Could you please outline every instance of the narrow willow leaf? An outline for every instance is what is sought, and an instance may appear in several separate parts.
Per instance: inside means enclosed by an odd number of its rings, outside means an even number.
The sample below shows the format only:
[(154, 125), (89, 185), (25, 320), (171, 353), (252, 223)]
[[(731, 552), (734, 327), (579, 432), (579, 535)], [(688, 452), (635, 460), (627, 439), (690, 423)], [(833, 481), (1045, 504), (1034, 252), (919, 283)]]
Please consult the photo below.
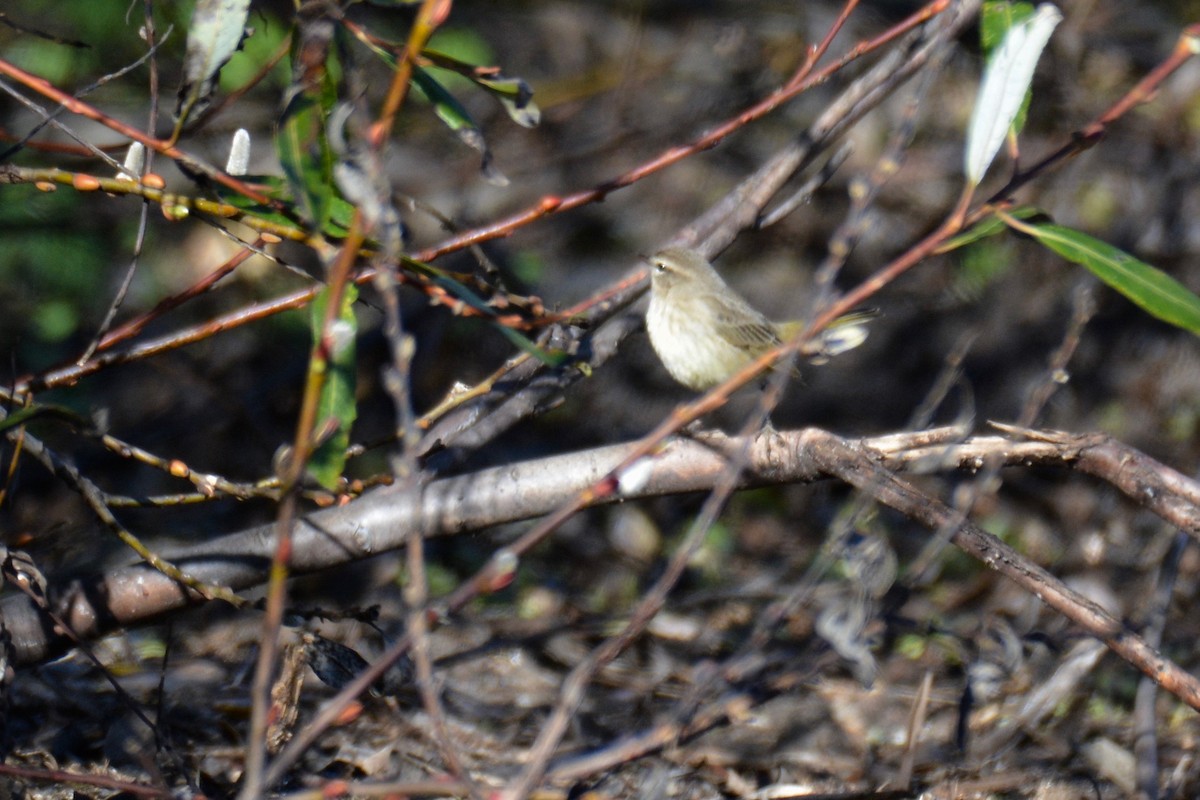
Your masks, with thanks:
[(276, 132), (276, 147), (298, 216), (313, 230), (323, 230), (328, 220), (334, 192), (333, 177), (334, 154), (328, 138), (327, 121), (337, 101), (336, 59), (333, 54), (333, 43), (339, 29), (318, 10), (310, 14), (299, 14), (298, 19), (300, 26), (292, 45), (292, 82), (287, 91), (287, 101)]
[(434, 65), (454, 72), (465, 77), (494, 96), (505, 108), (513, 120), (524, 127), (535, 127), (540, 121), (540, 110), (533, 101), (533, 91), (527, 82), (520, 78), (509, 78), (503, 77), (498, 67), (483, 67), (471, 64), (441, 51), (427, 48), (421, 52)]
[[(357, 325), (353, 304), (357, 297), (357, 287), (349, 283), (344, 289), (340, 307), (327, 332), (322, 329), (331, 287), (324, 288), (311, 305), (314, 351), (310, 369), (325, 371), (316, 420), (316, 432), (325, 434), (306, 466), (308, 474), (322, 486), (331, 490), (336, 489), (344, 469), (351, 428), (357, 416), (356, 399), (356, 347)], [(327, 346), (322, 354), (322, 337), (327, 337)]]
[(488, 181), (496, 185), (507, 185), (508, 179), (492, 167), (492, 156), (482, 132), (459, 101), (427, 71), (414, 66), (413, 75), (413, 82), (433, 105), (436, 115), (466, 144), (481, 154), (481, 172)]
[(237, 49), (243, 37), (250, 6), (249, 0), (197, 0), (189, 26), (183, 80), (180, 87), (176, 112), (177, 129), (181, 129), (191, 114), (203, 110), (211, 98), (219, 71)]
[[(996, 216), (989, 216), (976, 224), (963, 233), (948, 240), (935, 250), (936, 254), (943, 254), (977, 242), (1000, 233), (1008, 228), (1004, 220)], [(1008, 216), (1021, 220), (1027, 220), (1045, 214), (1042, 210), (1033, 206), (1022, 206), (1008, 212)]]
[(436, 114), (449, 128), (457, 133), (465, 129), (478, 131), (478, 127), (461, 103), (427, 71), (418, 67), (413, 69), (413, 81), (433, 106)]
[(508, 326), (498, 323), (494, 323), (495, 327), (511, 343), (548, 366), (555, 367), (560, 366), (568, 360), (569, 354), (561, 350), (554, 349), (550, 350), (539, 346), (535, 342)]
[(1052, 32), (1062, 18), (1061, 11), (1045, 2), (1032, 17), (1011, 27), (988, 65), (971, 119), (965, 156), (965, 170), (968, 181), (973, 186), (979, 184), (1016, 119), (1031, 83), (1036, 64)]
[(0, 420), (0, 433), (28, 424), (36, 419), (49, 417), (64, 421), (72, 426), (77, 430), (86, 431), (93, 431), (97, 426), (92, 422), (68, 407), (55, 404), (35, 404), (30, 406), (20, 407), (10, 411), (6, 417)]
[[(237, 208), (258, 219), (284, 227), (297, 229), (296, 218), (302, 215), (298, 212), (284, 213), (238, 194), (217, 189), (222, 202)], [(328, 217), (321, 233), (330, 239), (341, 240), (347, 235), (354, 211), (353, 205), (337, 195), (331, 197)], [(293, 197), (287, 180), (278, 176), (251, 175), (243, 177), (246, 183), (267, 197), (290, 207), (294, 207)]]
[(425, 263), (404, 257), (403, 262), (405, 266), (428, 276), (432, 283), (446, 291), (469, 307), (490, 318), (496, 328), (508, 341), (548, 366), (561, 366), (569, 356), (561, 351), (545, 349), (514, 329), (495, 320), (495, 310), (475, 292), (460, 282), (448, 276), (445, 272)]
[(302, 221), (315, 230), (322, 230), (327, 222), (333, 194), (333, 172), (334, 158), (326, 136), (326, 112), (314, 98), (302, 93), (294, 95), (284, 112), (276, 137), (276, 146), (281, 165), (290, 188), (296, 210)]
[(1032, 236), (1043, 245), (1070, 261), (1084, 266), (1112, 288), (1155, 317), (1196, 334), (1200, 334), (1200, 298), (1164, 272), (1111, 245), (1075, 230), (1054, 224), (1019, 225), (1019, 230)]

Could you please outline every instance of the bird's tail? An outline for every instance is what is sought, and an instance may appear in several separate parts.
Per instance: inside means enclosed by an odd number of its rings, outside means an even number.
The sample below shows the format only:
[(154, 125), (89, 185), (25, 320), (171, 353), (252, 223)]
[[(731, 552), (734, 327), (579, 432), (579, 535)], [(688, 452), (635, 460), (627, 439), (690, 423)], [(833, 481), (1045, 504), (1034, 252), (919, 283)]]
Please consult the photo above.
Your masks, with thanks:
[[(867, 339), (869, 332), (867, 323), (879, 314), (876, 309), (865, 309), (847, 314), (834, 320), (811, 341), (804, 346), (802, 353), (811, 364), (822, 364), (835, 356), (859, 346)], [(805, 325), (799, 321), (778, 324), (779, 334), (785, 340), (795, 336)]]

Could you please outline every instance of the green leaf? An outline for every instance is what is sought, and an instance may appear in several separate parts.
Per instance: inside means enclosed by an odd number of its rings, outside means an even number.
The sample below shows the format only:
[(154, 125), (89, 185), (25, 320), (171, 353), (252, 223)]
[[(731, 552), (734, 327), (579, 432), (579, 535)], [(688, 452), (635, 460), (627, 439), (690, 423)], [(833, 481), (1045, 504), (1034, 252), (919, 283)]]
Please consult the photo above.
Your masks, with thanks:
[(356, 347), (357, 323), (353, 305), (357, 297), (357, 287), (349, 283), (344, 289), (341, 305), (328, 330), (322, 329), (331, 290), (328, 286), (320, 292), (312, 304), (312, 324), (314, 340), (314, 350), (310, 370), (325, 370), (316, 420), (316, 432), (323, 437), (307, 465), (308, 474), (322, 486), (330, 490), (336, 490), (344, 469), (351, 428), (356, 418)]
[(974, 302), (981, 299), (985, 290), (1011, 271), (1015, 261), (1013, 254), (1016, 244), (1011, 237), (997, 237), (984, 240), (964, 249), (958, 257), (950, 291), (953, 297), (968, 302)]
[[(507, 186), (508, 179), (492, 167), (492, 157), (482, 132), (465, 108), (447, 87), (449, 83), (465, 78), (497, 99), (515, 122), (525, 127), (535, 127), (540, 121), (540, 110), (532, 100), (533, 91), (524, 80), (517, 78), (504, 78), (497, 67), (480, 67), (442, 51), (426, 48), (420, 54), (434, 66), (427, 68), (414, 65), (412, 82), (433, 106), (436, 114), (464, 143), (481, 153), (482, 159), (481, 171), (490, 183)], [(443, 28), (434, 38), (443, 44), (455, 43), (467, 50), (472, 50), (471, 44), (485, 44), (473, 35), (451, 41)], [(377, 45), (368, 42), (366, 46), (393, 70), (397, 64), (395, 54)]]
[(488, 39), (473, 28), (450, 25), (446, 25), (437, 30), (422, 49), (422, 55), (430, 55), (447, 59), (474, 69), (475, 65), (487, 64), (495, 60), (495, 52)]
[(25, 425), (39, 418), (55, 418), (66, 422), (78, 430), (85, 431), (95, 431), (95, 423), (79, 414), (66, 406), (54, 404), (35, 404), (30, 406), (20, 407), (10, 411), (6, 417), (0, 420), (0, 433)]
[(1067, 259), (1087, 268), (1103, 281), (1153, 316), (1196, 334), (1200, 334), (1200, 298), (1164, 272), (1111, 245), (1075, 230), (1054, 224), (1021, 225), (1018, 229), (1032, 236), (1043, 245)]
[[(300, 212), (284, 213), (233, 192), (223, 191), (218, 187), (218, 193), (223, 203), (233, 206), (256, 218), (290, 228), (297, 228), (296, 220)], [(320, 232), (329, 238), (337, 240), (344, 239), (348, 233), (354, 211), (353, 205), (335, 193), (329, 199), (328, 219)], [(284, 178), (276, 176), (244, 176), (244, 181), (267, 197), (295, 208), (289, 184)]]
[(334, 154), (328, 140), (326, 124), (330, 113), (337, 101), (337, 85), (331, 48), (332, 39), (322, 34), (323, 29), (314, 23), (308, 23), (313, 33), (309, 39), (302, 31), (295, 36), (292, 54), (293, 70), (302, 67), (287, 92), (288, 99), (278, 125), (276, 145), (282, 168), (291, 191), (296, 211), (300, 219), (314, 230), (323, 230), (328, 220), (335, 191), (333, 181)]
[(435, 113), (450, 129), (461, 134), (464, 129), (472, 129), (478, 134), (478, 127), (461, 103), (425, 69), (413, 67), (413, 81), (434, 107)]
[(505, 108), (513, 120), (524, 127), (535, 127), (540, 121), (540, 110), (532, 100), (533, 92), (527, 82), (520, 78), (505, 78), (497, 67), (481, 67), (464, 61), (446, 53), (427, 47), (421, 54), (439, 68), (453, 72), (466, 78), (495, 97)]
[(303, 94), (296, 94), (285, 110), (276, 137), (277, 149), (283, 171), (291, 189), (296, 210), (301, 220), (315, 230), (323, 229), (328, 220), (331, 202), (334, 193), (332, 173), (333, 157), (325, 132), (326, 113), (314, 99)]
[(1006, 0), (989, 0), (983, 4), (980, 26), (981, 45), (985, 55), (989, 57), (1010, 29), (1016, 24), (1034, 16), (1034, 5), (1030, 2), (1010, 2)]
[[(966, 231), (948, 240), (934, 251), (938, 254), (942, 254), (953, 251), (995, 235), (1009, 228), (1002, 218), (995, 216), (990, 216), (977, 223)], [(1021, 220), (1026, 220), (1044, 214), (1042, 210), (1033, 206), (1022, 206), (1008, 212), (1008, 216)]]
[(508, 180), (491, 166), (492, 157), (482, 132), (459, 101), (426, 70), (419, 67), (413, 67), (413, 82), (433, 106), (436, 114), (463, 142), (481, 154), (481, 171), (489, 182), (499, 185), (506, 185)]

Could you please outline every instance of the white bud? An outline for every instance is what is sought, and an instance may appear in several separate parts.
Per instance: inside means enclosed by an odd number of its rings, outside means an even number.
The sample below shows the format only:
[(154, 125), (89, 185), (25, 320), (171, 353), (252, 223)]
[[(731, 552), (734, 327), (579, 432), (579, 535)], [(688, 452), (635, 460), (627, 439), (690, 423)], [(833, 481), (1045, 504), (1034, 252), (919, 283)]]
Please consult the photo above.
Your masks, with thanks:
[(247, 130), (239, 127), (234, 133), (231, 144), (230, 151), (225, 170), (230, 176), (242, 176), (247, 174), (250, 154), (250, 136)]
[(123, 163), (122, 171), (118, 172), (117, 179), (135, 182), (139, 181), (145, 162), (145, 147), (139, 142), (133, 142), (129, 147)]

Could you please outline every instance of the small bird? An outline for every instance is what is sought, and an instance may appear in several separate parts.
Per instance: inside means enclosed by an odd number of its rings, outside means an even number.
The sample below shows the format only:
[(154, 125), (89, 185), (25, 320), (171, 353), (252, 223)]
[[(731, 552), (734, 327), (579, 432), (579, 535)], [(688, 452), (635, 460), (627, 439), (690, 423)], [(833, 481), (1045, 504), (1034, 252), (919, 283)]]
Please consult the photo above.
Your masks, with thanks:
[[(686, 248), (667, 248), (651, 258), (651, 296), (646, 322), (651, 344), (665, 367), (675, 380), (693, 390), (704, 391), (723, 382), (759, 356), (797, 334), (803, 322), (773, 323), (729, 287), (701, 253)], [(835, 320), (804, 352), (811, 362), (818, 363), (861, 344), (868, 337), (865, 323), (874, 312), (856, 312)]]

